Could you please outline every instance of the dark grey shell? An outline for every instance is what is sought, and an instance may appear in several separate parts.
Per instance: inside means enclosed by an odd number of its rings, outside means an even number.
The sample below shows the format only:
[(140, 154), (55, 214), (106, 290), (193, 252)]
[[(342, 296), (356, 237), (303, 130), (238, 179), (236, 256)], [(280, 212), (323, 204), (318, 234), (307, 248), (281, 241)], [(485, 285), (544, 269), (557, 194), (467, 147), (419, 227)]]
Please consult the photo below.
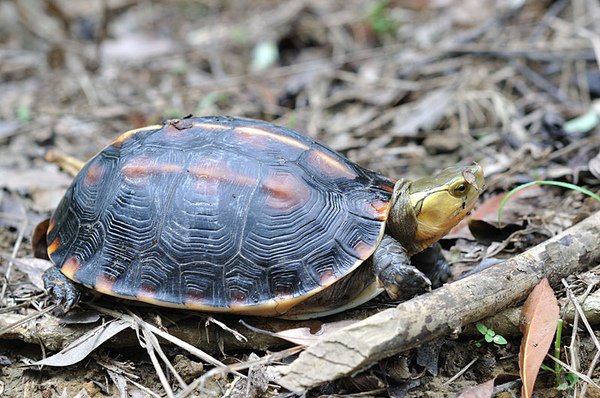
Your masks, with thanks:
[(203, 117), (171, 121), (126, 133), (88, 162), (74, 180), (51, 219), (48, 231), (48, 255), (65, 275), (77, 282), (107, 294), (173, 307), (267, 315), (280, 313), (349, 273), (373, 253), (383, 233), (394, 181), (358, 166), (336, 152), (293, 130), (258, 121), (225, 117)]

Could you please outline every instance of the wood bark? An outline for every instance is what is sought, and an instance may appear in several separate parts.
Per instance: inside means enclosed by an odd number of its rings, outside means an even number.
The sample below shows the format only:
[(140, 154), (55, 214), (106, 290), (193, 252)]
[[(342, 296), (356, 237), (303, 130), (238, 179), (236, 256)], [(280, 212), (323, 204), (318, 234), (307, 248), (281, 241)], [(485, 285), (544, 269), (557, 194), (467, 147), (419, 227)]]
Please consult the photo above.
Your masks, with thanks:
[[(247, 340), (239, 340), (232, 334), (214, 323), (206, 324), (206, 316), (202, 315), (194, 316), (184, 315), (180, 317), (175, 313), (170, 314), (159, 322), (155, 311), (154, 315), (147, 313), (143, 318), (154, 325), (210, 354), (217, 355), (222, 351), (233, 352), (237, 350), (246, 350), (265, 351), (288, 347), (290, 343), (279, 338), (249, 330), (238, 322), (239, 318), (233, 317), (215, 317), (244, 336)], [(35, 344), (43, 344), (45, 348), (51, 351), (56, 351), (60, 350), (95, 327), (99, 323), (62, 325), (60, 319), (53, 316), (35, 319), (14, 328), (0, 336), (0, 347), (3, 341), (15, 340)], [(299, 327), (297, 322), (270, 319), (266, 318), (245, 318), (247, 323), (257, 328), (270, 331), (275, 330), (284, 330)], [(117, 348), (138, 346), (139, 344), (135, 331), (127, 329), (105, 343), (105, 347)], [(1, 314), (0, 319), (0, 330), (25, 319), (27, 315), (15, 314)], [(162, 339), (161, 342), (169, 344)]]
[(555, 283), (563, 277), (595, 265), (600, 261), (600, 212), (598, 212), (553, 238), (523, 253), (472, 276), (444, 286), (428, 294), (420, 296), (339, 330), (310, 346), (290, 365), (277, 367), (283, 376), (276, 382), (292, 391), (303, 391), (335, 379), (353, 374), (372, 365), (379, 360), (420, 345), (425, 342), (441, 336), (456, 333), (464, 326), (496, 313), (523, 300), (540, 280), (545, 277)]

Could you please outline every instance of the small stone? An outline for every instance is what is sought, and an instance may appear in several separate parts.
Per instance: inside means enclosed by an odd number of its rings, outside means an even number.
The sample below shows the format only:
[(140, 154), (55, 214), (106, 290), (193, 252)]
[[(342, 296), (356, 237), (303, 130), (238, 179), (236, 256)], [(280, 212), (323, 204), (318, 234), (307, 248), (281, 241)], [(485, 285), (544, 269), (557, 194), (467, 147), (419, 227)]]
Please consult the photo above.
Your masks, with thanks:
[(174, 361), (174, 368), (183, 379), (188, 382), (199, 377), (203, 373), (204, 367), (203, 363), (193, 361), (183, 355), (176, 355)]

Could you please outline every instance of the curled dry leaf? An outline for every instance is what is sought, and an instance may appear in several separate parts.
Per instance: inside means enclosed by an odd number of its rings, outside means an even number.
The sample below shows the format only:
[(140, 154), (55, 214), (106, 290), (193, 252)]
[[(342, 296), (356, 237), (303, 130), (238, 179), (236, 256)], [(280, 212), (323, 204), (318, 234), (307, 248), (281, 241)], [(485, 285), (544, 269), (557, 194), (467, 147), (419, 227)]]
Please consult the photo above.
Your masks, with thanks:
[(82, 360), (103, 343), (123, 330), (131, 327), (131, 323), (123, 320), (116, 320), (102, 325), (90, 331), (74, 341), (58, 353), (34, 363), (31, 365), (64, 366), (68, 366), (76, 363)]
[(559, 317), (559, 308), (554, 292), (550, 286), (547, 278), (544, 278), (533, 290), (525, 302), (523, 308), (521, 318), (521, 329), (523, 337), (520, 349), (519, 358), (520, 373), (523, 384), (522, 389), (522, 396), (526, 398), (531, 397), (538, 372), (552, 342)]
[(17, 269), (27, 275), (31, 283), (41, 290), (43, 290), (44, 286), (42, 278), (42, 274), (50, 267), (54, 265), (50, 261), (38, 258), (25, 257), (27, 258), (23, 258), (15, 259), (14, 263)]

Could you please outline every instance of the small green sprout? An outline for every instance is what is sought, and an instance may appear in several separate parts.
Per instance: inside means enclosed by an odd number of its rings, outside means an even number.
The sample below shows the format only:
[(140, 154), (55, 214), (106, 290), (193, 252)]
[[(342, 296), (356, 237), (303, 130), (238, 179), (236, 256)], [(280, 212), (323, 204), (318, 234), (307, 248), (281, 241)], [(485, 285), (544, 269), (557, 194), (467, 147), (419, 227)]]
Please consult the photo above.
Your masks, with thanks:
[(184, 115), (182, 112), (175, 108), (167, 108), (163, 115), (165, 119), (179, 119), (183, 117)]
[(390, 0), (377, 0), (370, 4), (367, 14), (367, 20), (373, 31), (379, 34), (389, 34), (394, 35), (397, 29), (397, 22), (389, 16), (389, 10)]
[(491, 344), (492, 343), (499, 345), (507, 345), (507, 340), (503, 336), (496, 334), (494, 330), (486, 326), (482, 323), (476, 323), (476, 327), (479, 332), (484, 336), (482, 340), (476, 342), (476, 346), (479, 347), (481, 346), (481, 342), (484, 341)]
[[(555, 374), (556, 379), (555, 381), (557, 390), (562, 391), (570, 389), (574, 387), (578, 380), (578, 376), (575, 374), (570, 372), (566, 372), (564, 368), (556, 361), (553, 368), (543, 364), (541, 365), (541, 369), (548, 371)], [(561, 348), (561, 344), (563, 324), (563, 320), (560, 318), (557, 324), (557, 328), (555, 338), (554, 351), (554, 355), (556, 358), (560, 358)]]
[(227, 100), (230, 96), (230, 94), (226, 92), (211, 92), (204, 96), (198, 104), (196, 108), (196, 114), (205, 114), (206, 110), (217, 104), (221, 101)]
[(25, 104), (21, 104), (17, 109), (17, 118), (20, 122), (24, 123), (28, 122), (32, 119), (31, 112), (31, 108), (29, 105)]
[(600, 201), (600, 196), (586, 189), (573, 184), (563, 182), (555, 181), (534, 181), (518, 186), (510, 191), (506, 195), (501, 202), (498, 208), (498, 223), (501, 227), (501, 220), (502, 210), (505, 205), (512, 196), (519, 191), (534, 185), (549, 185), (556, 186), (577, 191), (589, 196), (598, 201)]
[(279, 58), (279, 52), (278, 47), (276, 42), (272, 41), (264, 41), (258, 43), (254, 48), (253, 52), (252, 57), (251, 69), (257, 72), (266, 70), (277, 62)]

